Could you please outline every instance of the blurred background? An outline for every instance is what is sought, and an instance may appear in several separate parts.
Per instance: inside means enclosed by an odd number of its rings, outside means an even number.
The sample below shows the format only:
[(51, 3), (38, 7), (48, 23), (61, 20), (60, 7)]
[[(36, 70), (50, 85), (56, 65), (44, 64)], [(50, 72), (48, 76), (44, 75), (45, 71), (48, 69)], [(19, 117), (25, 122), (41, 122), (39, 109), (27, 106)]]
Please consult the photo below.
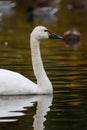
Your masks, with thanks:
[[(29, 39), (30, 38), (30, 34), (34, 27), (38, 25), (43, 25), (47, 27), (51, 31), (62, 36), (63, 36), (63, 40), (50, 40), (42, 41), (41, 47), (41, 51), (42, 57), (46, 71), (49, 77), (52, 82), (54, 90), (52, 106), (51, 105), (50, 111), (46, 117), (45, 126), (37, 129), (42, 130), (44, 129), (49, 130), (54, 130), (52, 129), (59, 130), (57, 129), (64, 130), (77, 130), (75, 129), (83, 130), (87, 130), (87, 0), (0, 0), (0, 68), (8, 69), (19, 72), (33, 81), (36, 82), (36, 80), (33, 73), (31, 59)], [(26, 112), (24, 112), (24, 116), (20, 118), (20, 114), (15, 117), (19, 121), (12, 123), (13, 122), (8, 123), (8, 119), (11, 117), (0, 117), (2, 123), (0, 123), (0, 130), (9, 129), (15, 130), (16, 128), (24, 130), (24, 129), (29, 130), (35, 128), (32, 124), (33, 120), (34, 120), (33, 116), (36, 112), (37, 107), (35, 101), (35, 105), (30, 108), (28, 106)], [(39, 124), (42, 117), (37, 116)], [(7, 119), (3, 122), (2, 119)], [(2, 101), (7, 99), (3, 98)], [(9, 102), (9, 98), (7, 101)], [(16, 101), (17, 103), (17, 98)]]
[[(0, 57), (6, 60), (2, 60), (0, 67), (2, 68), (4, 67), (9, 68), (9, 64), (11, 65), (10, 68), (14, 69), (14, 61), (11, 60), (17, 60), (18, 57), (18, 59), (19, 65), (21, 60), (21, 58), (25, 56), (25, 57), (29, 56), (30, 51), (29, 46), (29, 36), (33, 28), (38, 25), (43, 25), (47, 27), (54, 32), (63, 36), (64, 36), (62, 43), (57, 43), (57, 52), (59, 49), (62, 53), (62, 49), (67, 50), (66, 53), (71, 53), (71, 50), (78, 50), (79, 54), (77, 55), (81, 55), (81, 51), (83, 51), (83, 53), (86, 53), (86, 38), (87, 32), (86, 34), (87, 12), (87, 0), (80, 0), (82, 1), (76, 0), (65, 0), (67, 1), (61, 0), (53, 0), (55, 1), (49, 0), (10, 0), (12, 1), (4, 0), (0, 1), (0, 50)], [(86, 54), (82, 54), (82, 58), (87, 59)], [(76, 51), (72, 51), (72, 55), (73, 57), (75, 53), (78, 53)], [(47, 50), (45, 49), (46, 52), (49, 53), (50, 49)], [(48, 46), (50, 46), (53, 44), (48, 44)], [(29, 49), (27, 53), (26, 49)], [(17, 51), (17, 53), (11, 53), (14, 52)], [(28, 60), (28, 58), (26, 62), (27, 64)], [(7, 64), (7, 60), (8, 62), (8, 67)], [(6, 61), (6, 66), (4, 66), (5, 64)], [(49, 42), (45, 41), (48, 43), (50, 42), (48, 41)], [(25, 53), (27, 54), (23, 54), (24, 53)], [(13, 66), (12, 64), (13, 61)]]

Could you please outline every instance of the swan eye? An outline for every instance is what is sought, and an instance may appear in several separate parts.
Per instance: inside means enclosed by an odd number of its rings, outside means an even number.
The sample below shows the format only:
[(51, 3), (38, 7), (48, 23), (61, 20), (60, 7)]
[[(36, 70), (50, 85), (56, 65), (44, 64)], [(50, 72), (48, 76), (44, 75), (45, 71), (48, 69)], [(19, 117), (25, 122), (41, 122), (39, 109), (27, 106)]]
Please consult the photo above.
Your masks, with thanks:
[(48, 30), (44, 30), (44, 32), (48, 32)]

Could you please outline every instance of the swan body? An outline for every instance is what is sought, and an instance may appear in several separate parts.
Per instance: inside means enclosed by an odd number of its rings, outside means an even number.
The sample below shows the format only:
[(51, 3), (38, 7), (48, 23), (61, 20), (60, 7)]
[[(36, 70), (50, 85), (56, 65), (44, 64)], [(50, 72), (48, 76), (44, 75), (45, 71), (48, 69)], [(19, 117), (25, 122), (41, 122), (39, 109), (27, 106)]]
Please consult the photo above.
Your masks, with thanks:
[(8, 70), (0, 69), (0, 95), (12, 95), (27, 94), (32, 94), (33, 91), (33, 94), (39, 93), (40, 90), (38, 88), (36, 84), (29, 80), (27, 78), (20, 74), (19, 73)]
[(41, 38), (42, 39), (46, 39), (50, 38), (57, 39), (61, 39), (62, 37), (52, 33), (48, 31), (48, 29), (43, 26), (37, 26), (32, 32), (30, 36), (30, 42), (31, 52), (32, 62), (34, 74), (35, 75), (37, 80), (37, 84), (34, 83), (27, 78), (20, 74), (16, 72), (10, 71), (11, 70), (0, 69), (0, 95), (18, 95), (35, 94), (51, 94), (53, 91), (52, 85), (44, 69), (40, 53), (40, 49), (39, 47)]

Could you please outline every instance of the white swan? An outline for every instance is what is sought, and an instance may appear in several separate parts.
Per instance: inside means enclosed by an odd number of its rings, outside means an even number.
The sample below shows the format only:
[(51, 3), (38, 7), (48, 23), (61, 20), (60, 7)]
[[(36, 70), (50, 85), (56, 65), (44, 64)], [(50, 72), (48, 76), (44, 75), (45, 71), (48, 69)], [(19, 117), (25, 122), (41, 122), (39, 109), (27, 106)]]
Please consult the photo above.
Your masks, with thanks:
[(42, 39), (46, 39), (50, 38), (57, 39), (61, 39), (62, 37), (52, 33), (48, 31), (48, 29), (43, 26), (37, 26), (32, 32), (30, 37), (30, 41), (31, 51), (32, 61), (34, 73), (36, 77), (37, 81), (37, 84), (34, 83), (25, 77), (20, 74), (9, 70), (1, 69), (0, 70), (0, 95), (18, 95), (35, 94), (51, 94), (53, 91), (52, 85), (44, 69), (43, 64), (41, 58), (39, 47), (40, 41)]

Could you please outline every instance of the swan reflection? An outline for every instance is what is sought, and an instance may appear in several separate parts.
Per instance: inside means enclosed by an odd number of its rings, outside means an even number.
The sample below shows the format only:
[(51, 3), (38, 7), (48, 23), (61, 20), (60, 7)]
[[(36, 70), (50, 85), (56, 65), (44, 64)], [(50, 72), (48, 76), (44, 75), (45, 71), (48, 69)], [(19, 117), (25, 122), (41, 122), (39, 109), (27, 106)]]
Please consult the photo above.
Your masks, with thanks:
[(10, 122), (17, 121), (18, 119), (17, 117), (23, 116), (25, 115), (24, 111), (26, 111), (29, 107), (33, 107), (35, 103), (37, 103), (36, 114), (31, 118), (34, 118), (33, 124), (34, 130), (43, 130), (44, 126), (44, 121), (46, 120), (45, 116), (46, 116), (48, 111), (50, 111), (50, 108), (49, 108), (52, 104), (52, 95), (36, 95), (34, 96), (1, 96), (0, 99), (0, 122)]

